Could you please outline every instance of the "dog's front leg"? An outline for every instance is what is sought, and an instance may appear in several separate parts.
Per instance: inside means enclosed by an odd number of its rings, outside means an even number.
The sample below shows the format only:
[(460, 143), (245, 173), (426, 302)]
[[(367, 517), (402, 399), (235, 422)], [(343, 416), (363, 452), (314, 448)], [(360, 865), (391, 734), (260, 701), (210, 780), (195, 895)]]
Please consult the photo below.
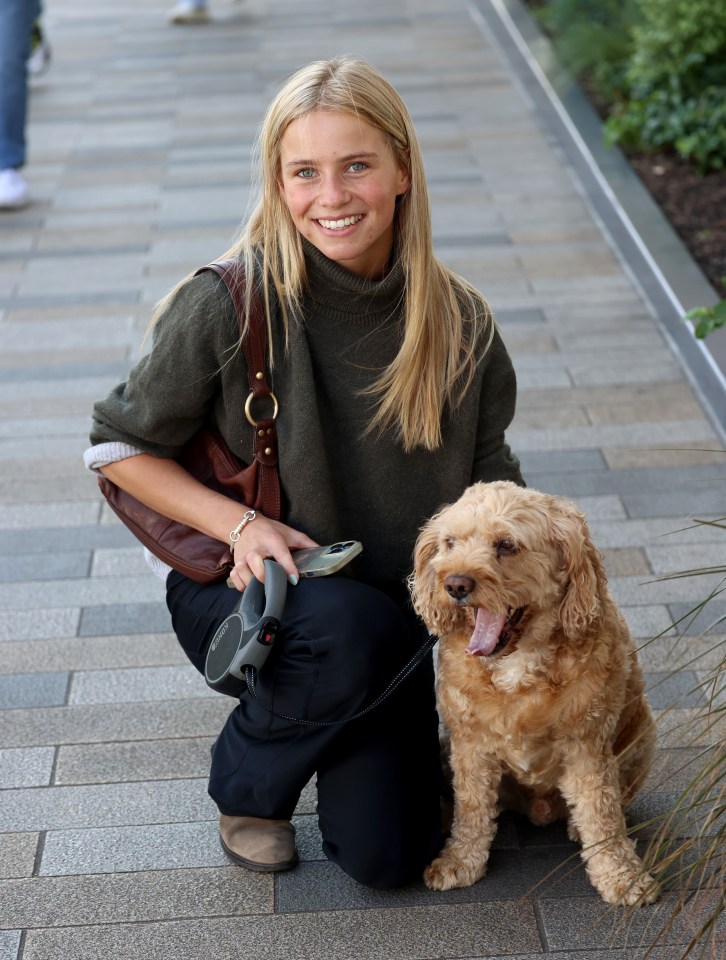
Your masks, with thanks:
[(611, 904), (630, 905), (654, 902), (657, 897), (656, 882), (645, 871), (642, 863), (635, 851), (634, 841), (627, 837), (616, 760), (611, 756), (594, 756), (579, 748), (567, 765), (560, 784), (561, 791), (567, 802), (582, 845), (582, 854), (590, 880), (606, 902)]
[(470, 886), (485, 874), (491, 843), (496, 831), (496, 821), (499, 787), (502, 776), (501, 764), (490, 756), (483, 754), (475, 741), (460, 737), (451, 732), (451, 764), (453, 771), (454, 795), (454, 814), (451, 834), (440, 854), (424, 871), (424, 881), (429, 888), (439, 890)]

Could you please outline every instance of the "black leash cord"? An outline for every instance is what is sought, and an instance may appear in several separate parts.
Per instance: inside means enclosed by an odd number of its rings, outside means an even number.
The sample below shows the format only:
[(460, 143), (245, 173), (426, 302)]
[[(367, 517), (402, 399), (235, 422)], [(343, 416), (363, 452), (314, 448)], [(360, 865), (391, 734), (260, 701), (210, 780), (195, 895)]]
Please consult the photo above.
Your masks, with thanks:
[(316, 721), (292, 717), (277, 713), (260, 701), (255, 690), (256, 669), (251, 666), (245, 667), (244, 673), (248, 689), (255, 702), (275, 718), (298, 724), (313, 726), (330, 726), (344, 724), (361, 717), (375, 709), (392, 694), (424, 659), (437, 643), (438, 637), (430, 635), (428, 639), (419, 649), (414, 656), (399, 672), (391, 681), (382, 693), (369, 705), (352, 716), (343, 719), (330, 721)]

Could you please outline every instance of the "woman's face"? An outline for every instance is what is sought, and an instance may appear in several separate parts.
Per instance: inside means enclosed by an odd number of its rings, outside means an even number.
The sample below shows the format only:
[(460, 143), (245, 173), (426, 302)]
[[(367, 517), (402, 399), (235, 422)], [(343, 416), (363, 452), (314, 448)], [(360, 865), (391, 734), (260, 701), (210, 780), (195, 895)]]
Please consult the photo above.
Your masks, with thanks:
[(408, 189), (410, 179), (406, 171), (400, 167), (384, 135), (366, 122), (351, 115), (323, 110), (315, 110), (289, 124), (282, 138), (279, 186), (296, 228), (322, 253), (356, 275), (374, 278), (383, 277), (391, 256), (396, 197)]

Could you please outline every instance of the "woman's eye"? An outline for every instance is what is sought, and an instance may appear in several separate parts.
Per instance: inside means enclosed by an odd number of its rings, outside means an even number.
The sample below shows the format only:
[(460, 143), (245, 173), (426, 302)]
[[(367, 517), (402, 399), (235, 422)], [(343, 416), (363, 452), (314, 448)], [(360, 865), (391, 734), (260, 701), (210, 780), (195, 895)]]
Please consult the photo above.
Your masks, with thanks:
[(297, 172), (296, 176), (302, 179), (310, 179), (314, 177), (315, 171), (311, 168), (303, 168)]
[(367, 164), (361, 161), (356, 161), (350, 165), (350, 170), (355, 173), (361, 172), (367, 168)]

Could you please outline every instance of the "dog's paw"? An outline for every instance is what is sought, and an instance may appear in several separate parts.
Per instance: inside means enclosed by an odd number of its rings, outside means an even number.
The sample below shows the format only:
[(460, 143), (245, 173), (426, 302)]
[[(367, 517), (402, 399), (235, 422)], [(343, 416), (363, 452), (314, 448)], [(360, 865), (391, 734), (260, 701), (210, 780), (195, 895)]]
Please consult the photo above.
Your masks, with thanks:
[(433, 890), (446, 890), (470, 886), (483, 876), (487, 865), (473, 866), (454, 858), (443, 855), (434, 860), (424, 871), (423, 878), (426, 886)]
[(641, 872), (634, 875), (623, 870), (617, 877), (601, 880), (596, 884), (602, 897), (607, 903), (620, 906), (641, 906), (654, 903), (658, 898), (658, 884), (648, 873)]

